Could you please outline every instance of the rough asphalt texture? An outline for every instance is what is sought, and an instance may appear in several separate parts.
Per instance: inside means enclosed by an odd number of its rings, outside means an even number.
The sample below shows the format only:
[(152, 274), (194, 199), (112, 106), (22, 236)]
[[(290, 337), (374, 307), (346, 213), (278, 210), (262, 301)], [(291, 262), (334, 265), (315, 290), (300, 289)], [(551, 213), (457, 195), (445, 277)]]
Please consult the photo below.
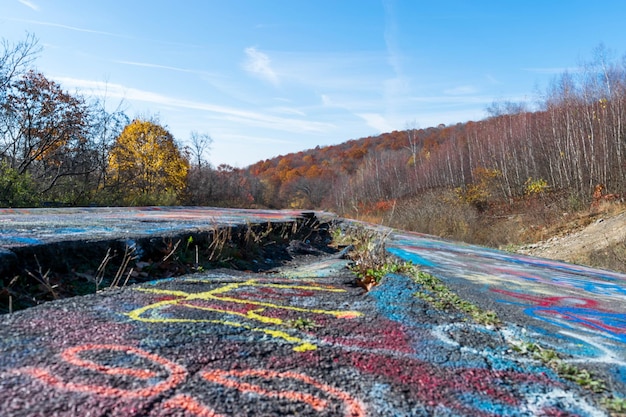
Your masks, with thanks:
[[(559, 415), (601, 416), (607, 414), (594, 396), (535, 360), (511, 350), (512, 342), (533, 341), (557, 350), (567, 362), (588, 367), (604, 378), (610, 394), (623, 397), (626, 380), (626, 319), (624, 308), (626, 277), (618, 274), (448, 242), (419, 234), (393, 233), (387, 245), (390, 253), (412, 262), (446, 282), (464, 298), (497, 311), (505, 323), (500, 329), (478, 325), (460, 315), (438, 311), (414, 295), (421, 287), (405, 276), (389, 275), (368, 294), (356, 286), (344, 260), (330, 257), (264, 274), (217, 270), (52, 302), (0, 318), (0, 416), (426, 416)], [(293, 212), (223, 212), (239, 221), (278, 221), (299, 215)], [(176, 216), (187, 216), (196, 228), (203, 209), (170, 209), (159, 219), (164, 226), (175, 227)], [(13, 214), (13, 220), (5, 220), (0, 233), (7, 241), (18, 234), (12, 224), (20, 219)], [(116, 212), (118, 227), (123, 227), (123, 213)], [(130, 216), (134, 219), (149, 212), (137, 211)], [(25, 219), (19, 232), (28, 235)], [(217, 210), (213, 222), (220, 223)]]

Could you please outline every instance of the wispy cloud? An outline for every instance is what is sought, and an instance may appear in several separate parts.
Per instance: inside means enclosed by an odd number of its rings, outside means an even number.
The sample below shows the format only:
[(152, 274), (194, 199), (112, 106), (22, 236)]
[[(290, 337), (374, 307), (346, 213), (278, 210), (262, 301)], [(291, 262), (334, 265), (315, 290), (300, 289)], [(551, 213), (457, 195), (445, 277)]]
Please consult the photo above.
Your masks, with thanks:
[(215, 133), (220, 137), (227, 140), (231, 143), (236, 143), (242, 145), (258, 144), (259, 145), (293, 145), (292, 141), (288, 139), (280, 139), (275, 137), (252, 135), (234, 134), (229, 130), (224, 130), (216, 129)]
[(56, 23), (33, 20), (13, 18), (8, 18), (8, 20), (36, 25), (44, 26), (53, 27), (80, 32), (97, 34), (122, 38), (130, 38), (127, 36), (121, 35), (109, 32), (76, 27), (67, 25), (60, 24)]
[(381, 86), (383, 78), (389, 75), (389, 67), (386, 61), (387, 53), (379, 51), (344, 51), (340, 53), (334, 52), (313, 52), (273, 51), (272, 55), (271, 68), (279, 79), (281, 84), (306, 88), (315, 93), (331, 91), (373, 91), (377, 94), (381, 94)]
[(277, 113), (279, 113), (289, 115), (306, 116), (306, 113), (298, 109), (290, 107), (278, 106), (274, 107), (272, 107), (271, 110)]
[(409, 103), (417, 103), (437, 105), (450, 105), (452, 106), (478, 104), (488, 104), (494, 101), (493, 96), (487, 95), (476, 95), (468, 94), (466, 95), (453, 95), (431, 96), (414, 96), (408, 97), (406, 101)]
[(255, 76), (269, 82), (274, 85), (279, 85), (279, 80), (277, 74), (272, 68), (269, 56), (253, 47), (249, 47), (244, 50), (247, 58), (243, 65), (243, 67), (246, 71)]
[(86, 80), (64, 77), (52, 77), (66, 88), (73, 88), (88, 92), (94, 95), (105, 95), (110, 98), (118, 98), (130, 101), (142, 101), (166, 107), (175, 107), (187, 109), (199, 110), (215, 114), (222, 118), (241, 124), (292, 132), (326, 132), (336, 127), (329, 123), (318, 122), (296, 118), (283, 117), (213, 104), (188, 100), (167, 96), (161, 94), (98, 81)]
[(384, 0), (383, 4), (385, 12), (385, 26), (384, 37), (388, 55), (388, 61), (397, 75), (401, 73), (400, 53), (397, 42), (398, 36), (398, 29), (395, 16), (394, 3), (392, 0)]
[(19, 2), (20, 3), (26, 6), (35, 11), (39, 11), (39, 6), (32, 2), (28, 0), (18, 0)]
[(383, 84), (386, 103), (386, 113), (393, 114), (397, 112), (397, 103), (406, 93), (410, 87), (410, 81), (407, 77), (403, 68), (403, 54), (398, 42), (399, 34), (398, 20), (396, 15), (395, 4), (395, 0), (384, 0), (383, 3), (385, 18), (385, 25), (384, 36), (386, 47), (387, 57), (387, 61), (393, 72), (393, 77), (386, 79)]
[(203, 75), (212, 75), (211, 73), (204, 71), (183, 68), (163, 65), (157, 64), (138, 62), (128, 61), (113, 61), (116, 63), (133, 66), (151, 68), (168, 70), (177, 72), (188, 73)]
[(365, 121), (367, 125), (373, 128), (379, 132), (389, 132), (393, 130), (393, 128), (383, 116), (379, 114), (375, 113), (361, 113), (356, 115)]

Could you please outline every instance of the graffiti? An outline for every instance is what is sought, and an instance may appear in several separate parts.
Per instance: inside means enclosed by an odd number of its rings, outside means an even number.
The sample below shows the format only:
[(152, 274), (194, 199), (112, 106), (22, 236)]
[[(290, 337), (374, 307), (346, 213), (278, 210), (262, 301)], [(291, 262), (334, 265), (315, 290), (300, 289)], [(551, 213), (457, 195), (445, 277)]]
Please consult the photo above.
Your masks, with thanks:
[(169, 399), (163, 403), (163, 407), (167, 409), (180, 409), (191, 413), (199, 417), (223, 417), (223, 415), (215, 412), (211, 409), (204, 406), (191, 396), (183, 394), (180, 394), (170, 399)]
[(64, 390), (97, 394), (103, 396), (133, 398), (142, 398), (155, 396), (178, 385), (186, 378), (187, 374), (184, 368), (166, 359), (134, 347), (115, 345), (94, 345), (88, 344), (65, 350), (60, 356), (63, 360), (74, 366), (95, 371), (107, 375), (132, 377), (139, 380), (149, 381), (159, 376), (156, 372), (147, 370), (99, 364), (95, 361), (81, 358), (79, 354), (97, 351), (111, 351), (120, 353), (126, 356), (133, 356), (141, 358), (160, 366), (166, 370), (169, 376), (165, 379), (153, 385), (142, 388), (132, 389), (123, 389), (107, 386), (64, 381), (47, 370), (42, 368), (24, 368), (20, 372), (31, 376), (59, 390)]
[[(86, 344), (64, 350), (60, 356), (68, 364), (108, 376), (130, 377), (143, 382), (149, 386), (141, 388), (117, 388), (112, 385), (90, 384), (66, 381), (44, 368), (33, 367), (20, 369), (16, 373), (27, 375), (57, 390), (86, 393), (101, 396), (128, 399), (140, 398), (145, 399), (156, 397), (181, 385), (189, 375), (185, 368), (165, 358), (131, 346)], [(288, 379), (315, 388), (321, 393), (342, 402), (347, 417), (365, 417), (365, 409), (363, 404), (345, 392), (301, 373), (288, 371), (282, 372), (263, 370), (226, 370), (212, 369), (202, 371), (200, 375), (204, 381), (247, 394), (257, 396), (303, 403), (319, 413), (330, 406), (330, 401), (318, 395), (292, 390), (280, 390), (271, 388), (279, 381)], [(162, 403), (162, 407), (181, 409), (192, 413), (200, 417), (220, 417), (221, 415), (187, 394), (178, 394)], [(96, 352), (113, 353), (119, 354), (118, 361), (122, 363), (132, 362), (139, 357), (147, 364), (161, 368), (169, 375), (164, 379), (160, 378), (160, 372), (140, 368), (101, 363), (94, 359), (84, 359), (82, 355), (96, 356)], [(245, 382), (248, 378), (258, 382)]]
[(290, 210), (274, 210), (216, 209), (201, 207), (153, 207), (111, 208), (93, 207), (91, 208), (49, 208), (27, 209), (0, 209), (0, 244), (9, 247), (29, 246), (62, 240), (77, 239), (116, 239), (131, 232), (136, 236), (152, 236), (170, 232), (193, 230), (212, 230), (216, 228), (250, 224), (294, 222), (304, 214), (300, 211)]
[[(430, 236), (408, 233), (392, 234), (387, 246), (389, 252), (401, 258), (413, 262), (453, 287), (472, 295), (476, 300), (484, 297), (491, 299), (490, 292), (504, 296), (494, 301), (506, 305), (505, 315), (518, 310), (530, 319), (523, 325), (543, 341), (564, 356), (573, 355), (572, 361), (592, 362), (603, 366), (614, 381), (626, 383), (626, 359), (624, 345), (626, 341), (626, 315), (618, 309), (626, 299), (626, 276), (615, 272), (599, 270), (579, 265), (521, 255), (460, 243), (456, 243)], [(556, 333), (551, 326), (557, 326), (560, 331)]]
[[(309, 315), (331, 316), (338, 319), (351, 319), (363, 314), (357, 311), (328, 310), (286, 305), (255, 299), (259, 295), (272, 297), (278, 299), (276, 291), (282, 291), (282, 298), (293, 296), (311, 296), (318, 292), (346, 292), (330, 286), (265, 283), (253, 279), (242, 282), (229, 283), (208, 291), (193, 293), (177, 290), (169, 290), (150, 288), (139, 288), (138, 291), (169, 297), (127, 313), (132, 320), (154, 323), (210, 323), (246, 329), (253, 332), (259, 332), (295, 345), (294, 351), (316, 350), (317, 346), (284, 330), (278, 330), (269, 326), (286, 326), (286, 319), (280, 315), (285, 312), (294, 312)], [(216, 318), (193, 318), (185, 317), (185, 311), (180, 312), (180, 317), (171, 317), (181, 308), (217, 314)], [(223, 316), (248, 320), (266, 326), (262, 327), (223, 318)], [(256, 294), (245, 292), (255, 288)]]
[(356, 417), (365, 415), (364, 407), (362, 403), (343, 391), (326, 384), (320, 382), (308, 376), (294, 372), (280, 372), (265, 370), (226, 371), (216, 370), (210, 370), (202, 373), (203, 378), (207, 380), (229, 388), (234, 388), (245, 393), (252, 393), (266, 397), (286, 399), (292, 401), (305, 403), (312, 407), (314, 410), (319, 412), (328, 407), (329, 402), (313, 395), (291, 390), (268, 390), (256, 385), (239, 381), (237, 378), (254, 377), (269, 380), (289, 379), (302, 382), (341, 400), (344, 404), (346, 409), (345, 415)]
[(598, 333), (608, 335), (617, 340), (626, 343), (626, 313), (619, 313), (605, 310), (599, 307), (597, 300), (567, 296), (542, 297), (494, 288), (490, 291), (505, 295), (511, 298), (518, 299), (528, 302), (528, 304), (521, 304), (528, 315), (562, 327), (564, 322), (565, 327), (570, 329), (582, 327)]
[[(259, 415), (291, 414), (358, 417), (368, 415), (470, 415), (481, 416), (508, 415), (545, 415), (551, 410), (569, 409), (570, 415), (595, 416), (604, 415), (583, 399), (567, 393), (567, 386), (540, 366), (522, 365), (506, 353), (507, 348), (497, 329), (487, 329), (466, 323), (442, 324), (438, 317), (424, 317), (414, 293), (417, 285), (405, 276), (391, 276), (365, 296), (346, 300), (346, 290), (328, 284), (243, 278), (237, 283), (218, 273), (208, 279), (186, 278), (159, 282), (98, 299), (100, 304), (69, 313), (59, 310), (38, 322), (42, 335), (70, 314), (70, 326), (58, 326), (57, 343), (34, 349), (40, 338), (33, 338), (29, 350), (45, 359), (35, 366), (24, 366), (31, 361), (21, 359), (6, 390), (0, 391), (0, 414), (12, 416), (11, 399), (19, 396), (25, 380), (51, 388), (47, 390), (29, 388), (40, 393), (37, 401), (74, 399), (84, 405), (80, 409), (62, 410), (55, 415), (83, 415), (103, 403), (108, 405), (101, 415), (181, 415), (203, 417), (224, 417), (230, 415), (254, 415), (255, 407), (267, 407)], [(300, 340), (289, 342), (281, 337), (252, 339), (244, 332), (233, 332), (237, 337), (223, 337), (225, 321), (260, 329), (282, 331)], [(325, 325), (299, 332), (287, 326), (288, 318), (299, 317)], [(99, 342), (67, 347), (86, 337), (88, 329)], [(316, 350), (295, 350), (305, 342), (316, 346)], [(45, 408), (50, 416), (57, 409)], [(344, 311), (335, 306), (349, 304)], [(9, 360), (3, 368), (12, 367)], [(116, 327), (107, 327), (117, 320)]]
[[(491, 415), (496, 409), (513, 415), (532, 406), (533, 393), (555, 390), (559, 384), (540, 374), (545, 370), (534, 373), (519, 372), (514, 359), (503, 356), (505, 341), (488, 332), (478, 333), (482, 329), (459, 328), (459, 332), (470, 329), (484, 342), (489, 335), (491, 350), (463, 347), (463, 355), (453, 360), (461, 346), (450, 338), (455, 329), (451, 327), (440, 333), (428, 323), (419, 324), (419, 319), (409, 306), (416, 286), (407, 277), (397, 276), (371, 292), (379, 315), (369, 317), (358, 311), (313, 308), (311, 300), (319, 294), (342, 294), (346, 291), (333, 286), (310, 283), (288, 283), (266, 282), (256, 279), (216, 284), (208, 291), (193, 292), (180, 289), (193, 283), (211, 284), (211, 280), (184, 280), (177, 283), (176, 289), (148, 286), (136, 289), (137, 293), (158, 297), (156, 301), (125, 314), (135, 321), (155, 324), (204, 323), (242, 328), (252, 332), (260, 332), (293, 345), (294, 360), (301, 366), (308, 361), (303, 353), (312, 353), (322, 348), (334, 350), (337, 366), (357, 370), (356, 378), (366, 381), (370, 378), (387, 381), (387, 387), (402, 386), (426, 408), (437, 404), (453, 412), (477, 415)], [(297, 373), (273, 371), (269, 368), (262, 370), (204, 370), (199, 374), (203, 381), (249, 394), (304, 403), (316, 412), (327, 407), (326, 399), (289, 388), (278, 389), (276, 385), (279, 380), (292, 380), (322, 391), (346, 404), (346, 415), (362, 415), (360, 403), (351, 404), (349, 395)], [(333, 332), (325, 334), (324, 329), (306, 332), (306, 337), (286, 328), (287, 322), (292, 312), (316, 322), (323, 317), (333, 318)], [(178, 396), (169, 400), (165, 406), (184, 410), (195, 415), (222, 417), (195, 398)], [(273, 362), (272, 366), (292, 368), (295, 362)], [(515, 381), (522, 393), (506, 385), (503, 381)], [(172, 287), (175, 283), (168, 281), (160, 285)], [(270, 390), (263, 381), (273, 381)], [(489, 369), (483, 369), (486, 361), (490, 363)], [(571, 403), (572, 409), (578, 409), (577, 403)], [(377, 385), (379, 391), (385, 387)]]
[(466, 271), (475, 274), (498, 276), (505, 276), (516, 281), (538, 282), (543, 284), (570, 285), (574, 288), (594, 291), (594, 287), (599, 286), (608, 288), (624, 296), (626, 276), (615, 272), (599, 270), (580, 265), (568, 264), (563, 262), (514, 254), (493, 249), (456, 242), (452, 242), (430, 236), (414, 233), (398, 234), (393, 235), (388, 247), (390, 252), (404, 259), (412, 261), (427, 268), (435, 268), (440, 271), (459, 277)]

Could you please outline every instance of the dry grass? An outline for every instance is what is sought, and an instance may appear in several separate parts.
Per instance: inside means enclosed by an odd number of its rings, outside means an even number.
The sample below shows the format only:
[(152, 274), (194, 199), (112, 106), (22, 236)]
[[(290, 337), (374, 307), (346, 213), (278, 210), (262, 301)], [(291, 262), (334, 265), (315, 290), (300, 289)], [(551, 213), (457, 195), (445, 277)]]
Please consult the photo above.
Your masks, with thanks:
[(367, 291), (379, 283), (383, 276), (389, 273), (395, 272), (398, 268), (397, 260), (386, 251), (385, 242), (391, 231), (381, 232), (365, 226), (357, 225), (349, 225), (344, 228), (336, 228), (332, 233), (335, 246), (346, 246), (349, 248), (348, 257), (352, 262), (351, 268), (356, 276), (356, 283)]
[[(566, 194), (550, 193), (528, 197), (504, 203), (492, 203), (488, 210), (479, 213), (472, 205), (461, 202), (454, 194), (453, 190), (443, 191), (439, 190), (425, 193), (418, 198), (397, 202), (393, 216), (382, 214), (381, 218), (392, 218), (386, 224), (393, 227), (496, 248), (512, 248), (570, 234), (582, 229), (600, 219), (626, 212), (625, 203), (602, 201), (592, 207), (589, 201), (585, 202)], [(590, 266), (626, 272), (626, 242), (621, 242), (596, 251), (590, 250), (583, 263)]]
[(448, 191), (438, 191), (426, 192), (418, 198), (402, 201), (397, 204), (394, 215), (389, 224), (390, 226), (405, 230), (410, 230), (458, 240), (470, 240), (473, 234), (472, 225), (477, 223), (478, 213), (476, 209), (470, 205), (457, 202), (452, 190)]

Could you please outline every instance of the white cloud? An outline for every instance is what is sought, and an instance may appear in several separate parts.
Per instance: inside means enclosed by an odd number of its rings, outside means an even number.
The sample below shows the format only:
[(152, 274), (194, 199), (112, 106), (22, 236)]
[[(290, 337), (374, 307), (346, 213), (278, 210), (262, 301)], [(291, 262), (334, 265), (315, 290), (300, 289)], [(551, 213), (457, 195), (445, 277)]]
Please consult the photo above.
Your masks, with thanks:
[(65, 77), (51, 77), (65, 88), (73, 88), (86, 91), (94, 95), (105, 95), (109, 98), (118, 98), (130, 101), (141, 101), (163, 106), (205, 111), (219, 115), (220, 119), (227, 120), (243, 125), (255, 126), (290, 132), (326, 132), (334, 128), (334, 124), (304, 120), (296, 118), (281, 117), (202, 102), (193, 101), (166, 96), (158, 93), (126, 87), (121, 85), (89, 80), (85, 80)]
[(249, 47), (244, 50), (247, 58), (243, 65), (244, 69), (253, 75), (269, 82), (274, 85), (278, 85), (280, 83), (277, 75), (271, 66), (271, 61), (268, 55), (259, 51), (253, 47)]
[(21, 22), (36, 25), (53, 27), (65, 29), (80, 32), (90, 33), (103, 35), (121, 38), (129, 38), (128, 36), (120, 35), (114, 33), (102, 31), (88, 29), (82, 28), (66, 25), (49, 22), (45, 22), (41, 21), (24, 19), (12, 18), (6, 18), (9, 20), (17, 22)]
[(288, 114), (302, 116), (306, 116), (306, 113), (298, 109), (290, 107), (280, 106), (275, 106), (277, 107), (272, 107), (271, 110), (277, 113)]
[(127, 65), (142, 67), (159, 69), (163, 69), (173, 71), (186, 73), (205, 74), (210, 74), (203, 71), (193, 70), (182, 68), (163, 65), (147, 63), (138, 62), (130, 61), (113, 61), (116, 63)]
[(360, 117), (367, 123), (367, 125), (375, 129), (379, 132), (389, 132), (393, 130), (392, 126), (388, 122), (384, 117), (379, 114), (373, 113), (360, 113), (356, 115)]
[(20, 3), (26, 6), (35, 11), (39, 11), (39, 6), (28, 0), (18, 0)]
[(326, 106), (332, 106), (334, 105), (333, 101), (329, 96), (325, 94), (321, 94), (321, 100), (323, 105)]

